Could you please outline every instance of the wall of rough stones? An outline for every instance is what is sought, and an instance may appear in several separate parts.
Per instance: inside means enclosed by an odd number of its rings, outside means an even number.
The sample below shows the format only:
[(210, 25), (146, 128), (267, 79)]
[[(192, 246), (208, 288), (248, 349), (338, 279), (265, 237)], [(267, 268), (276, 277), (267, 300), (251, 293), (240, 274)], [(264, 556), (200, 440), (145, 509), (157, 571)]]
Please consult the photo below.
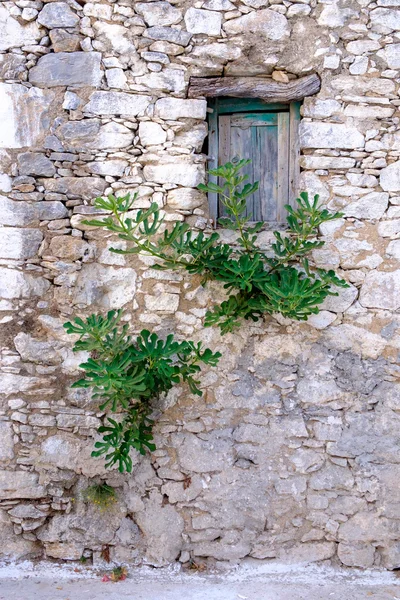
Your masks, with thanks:
[[(400, 365), (400, 133), (399, 129), (400, 37), (400, 0), (273, 0), (67, 1), (17, 0), (0, 2), (0, 308), (1, 312), (0, 497), (1, 556), (6, 557), (42, 556), (74, 560), (84, 555), (99, 563), (102, 547), (109, 546), (113, 561), (164, 565), (176, 560), (236, 561), (246, 556), (292, 562), (326, 560), (358, 567), (383, 566), (390, 569), (400, 566)], [(205, 100), (186, 100), (189, 76), (262, 75), (285, 81), (316, 71), (322, 79), (321, 93), (303, 102), (301, 130), (302, 188), (318, 193), (330, 208), (343, 210), (345, 217), (322, 228), (326, 246), (313, 255), (318, 265), (334, 267), (352, 285), (337, 297), (326, 300), (323, 311), (304, 325), (271, 318), (222, 338), (217, 330), (202, 328), (206, 308), (223, 297), (215, 284), (204, 290), (195, 278), (150, 270), (151, 260), (110, 254), (111, 237), (81, 223), (95, 212), (91, 203), (96, 194), (138, 192), (141, 208), (157, 201), (168, 221), (187, 220), (195, 229), (208, 227), (207, 200), (195, 187), (205, 178), (205, 156), (201, 152), (207, 132)], [(61, 324), (72, 317), (124, 306), (134, 333), (144, 327), (201, 340), (224, 353), (219, 369), (203, 374), (203, 398), (191, 397), (186, 389), (175, 389), (158, 409), (157, 452), (137, 460), (132, 476), (104, 471), (103, 461), (90, 458), (95, 430), (102, 417), (87, 391), (69, 389), (84, 356), (74, 356)], [(105, 514), (82, 501), (80, 493), (89, 483), (104, 479), (119, 490), (117, 507)], [(264, 232), (261, 243), (270, 241), (270, 232)]]

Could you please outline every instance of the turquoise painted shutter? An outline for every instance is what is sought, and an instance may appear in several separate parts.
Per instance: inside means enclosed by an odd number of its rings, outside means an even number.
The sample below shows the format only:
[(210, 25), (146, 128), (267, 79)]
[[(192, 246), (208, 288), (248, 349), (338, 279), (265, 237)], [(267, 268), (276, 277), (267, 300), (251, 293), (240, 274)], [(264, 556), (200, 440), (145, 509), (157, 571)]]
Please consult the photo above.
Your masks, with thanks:
[[(259, 191), (248, 199), (247, 214), (254, 220), (266, 221), (272, 225), (285, 222), (286, 218), (285, 204), (293, 204), (296, 195), (299, 166), (298, 159), (297, 129), (299, 117), (297, 103), (290, 106), (276, 106), (277, 110), (270, 110), (276, 107), (257, 100), (223, 99), (215, 102), (209, 121), (209, 169), (237, 158), (251, 158), (251, 163), (242, 171), (249, 176), (249, 182), (260, 181)], [(211, 216), (215, 219), (225, 214), (224, 207), (216, 193), (209, 196)], [(209, 179), (216, 182), (216, 177)]]

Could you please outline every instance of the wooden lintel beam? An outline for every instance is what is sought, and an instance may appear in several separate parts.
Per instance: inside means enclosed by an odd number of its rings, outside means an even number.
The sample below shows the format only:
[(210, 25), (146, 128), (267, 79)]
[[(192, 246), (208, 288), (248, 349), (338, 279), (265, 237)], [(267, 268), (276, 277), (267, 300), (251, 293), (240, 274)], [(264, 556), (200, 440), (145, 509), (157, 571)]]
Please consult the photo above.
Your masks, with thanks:
[(219, 97), (224, 96), (240, 98), (258, 98), (270, 102), (291, 102), (301, 100), (305, 97), (316, 94), (321, 89), (321, 82), (318, 74), (311, 74), (286, 83), (276, 82), (272, 78), (260, 77), (215, 77), (209, 78), (191, 77), (188, 93), (188, 98), (211, 97)]

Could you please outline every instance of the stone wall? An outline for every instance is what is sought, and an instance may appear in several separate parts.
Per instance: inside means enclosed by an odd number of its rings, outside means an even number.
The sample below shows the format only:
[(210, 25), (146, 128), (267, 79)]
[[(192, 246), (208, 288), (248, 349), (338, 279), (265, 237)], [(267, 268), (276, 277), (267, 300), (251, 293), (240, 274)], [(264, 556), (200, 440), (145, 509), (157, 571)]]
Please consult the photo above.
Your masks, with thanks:
[[(400, 0), (266, 0), (74, 1), (14, 0), (0, 3), (0, 303), (1, 315), (0, 508), (1, 554), (6, 557), (43, 556), (76, 560), (83, 554), (99, 562), (102, 548), (109, 544), (112, 560), (161, 565), (180, 559), (234, 561), (246, 556), (296, 562), (328, 559), (351, 566), (400, 566), (400, 371), (398, 361), (400, 341), (400, 139), (399, 124)], [(326, 246), (313, 255), (318, 265), (334, 267), (351, 285), (337, 297), (327, 299), (321, 313), (305, 324), (270, 318), (225, 336), (201, 326), (206, 308), (223, 297), (216, 284), (204, 290), (195, 278), (150, 270), (151, 260), (110, 254), (111, 237), (81, 223), (95, 212), (91, 203), (96, 194), (138, 192), (140, 207), (157, 201), (169, 222), (187, 220), (195, 229), (208, 227), (207, 200), (196, 188), (205, 175), (206, 101), (186, 99), (189, 76), (262, 75), (285, 81), (316, 71), (322, 79), (321, 93), (303, 102), (301, 130), (302, 188), (318, 193), (329, 208), (343, 210), (345, 217), (322, 228)], [(75, 355), (61, 325), (73, 316), (103, 311), (124, 306), (134, 334), (144, 327), (201, 340), (224, 353), (220, 367), (202, 375), (203, 398), (192, 397), (186, 388), (175, 389), (158, 409), (156, 453), (136, 460), (132, 476), (104, 471), (103, 461), (90, 458), (95, 430), (102, 416), (86, 391), (69, 389), (84, 356)], [(119, 502), (107, 515), (82, 501), (80, 492), (91, 482), (103, 479), (118, 489)]]

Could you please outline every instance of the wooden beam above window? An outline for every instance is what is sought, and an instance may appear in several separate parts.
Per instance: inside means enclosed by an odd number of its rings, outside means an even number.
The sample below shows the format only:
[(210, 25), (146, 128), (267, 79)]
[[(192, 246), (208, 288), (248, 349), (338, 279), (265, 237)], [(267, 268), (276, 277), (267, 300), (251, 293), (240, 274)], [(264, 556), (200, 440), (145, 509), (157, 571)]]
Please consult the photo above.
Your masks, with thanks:
[(287, 103), (301, 100), (307, 96), (315, 95), (321, 89), (321, 82), (318, 74), (311, 74), (286, 83), (275, 82), (272, 78), (250, 77), (217, 77), (207, 78), (191, 77), (188, 93), (189, 98), (207, 97), (211, 98), (216, 97), (258, 98), (268, 102), (282, 102)]

